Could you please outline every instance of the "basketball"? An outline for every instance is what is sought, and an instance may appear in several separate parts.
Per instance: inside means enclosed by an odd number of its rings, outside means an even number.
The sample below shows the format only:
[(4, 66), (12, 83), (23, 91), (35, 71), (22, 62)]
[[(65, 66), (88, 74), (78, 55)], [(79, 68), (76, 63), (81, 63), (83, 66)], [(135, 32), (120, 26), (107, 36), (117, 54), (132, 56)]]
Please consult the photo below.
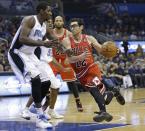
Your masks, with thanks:
[(113, 41), (109, 41), (105, 42), (102, 46), (102, 55), (108, 58), (112, 58), (116, 56), (119, 50), (116, 45)]

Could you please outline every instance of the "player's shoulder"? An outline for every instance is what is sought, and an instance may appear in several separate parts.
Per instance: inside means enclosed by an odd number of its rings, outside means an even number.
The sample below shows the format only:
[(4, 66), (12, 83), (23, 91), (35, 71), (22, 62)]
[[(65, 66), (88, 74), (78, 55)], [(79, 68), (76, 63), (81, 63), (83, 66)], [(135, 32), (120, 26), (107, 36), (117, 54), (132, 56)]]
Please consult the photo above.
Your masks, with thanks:
[(35, 19), (33, 15), (29, 15), (31, 16), (25, 16), (23, 19), (23, 21), (29, 21), (30, 22), (35, 21)]
[(35, 19), (33, 15), (29, 16), (25, 16), (22, 21), (22, 25), (24, 23), (28, 23), (30, 25), (34, 25), (35, 23)]
[(72, 35), (72, 34), (69, 30), (65, 28), (66, 32), (66, 33), (68, 37)]
[(92, 45), (94, 43), (98, 43), (97, 39), (93, 36), (91, 35), (86, 35), (86, 37), (90, 45), (91, 44)]

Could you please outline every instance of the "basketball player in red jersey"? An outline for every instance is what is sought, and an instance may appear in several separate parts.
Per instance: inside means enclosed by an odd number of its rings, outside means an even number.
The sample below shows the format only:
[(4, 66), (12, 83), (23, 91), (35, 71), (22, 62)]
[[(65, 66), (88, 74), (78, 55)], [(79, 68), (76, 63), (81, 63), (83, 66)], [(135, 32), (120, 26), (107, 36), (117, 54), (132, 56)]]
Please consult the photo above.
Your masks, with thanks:
[[(100, 70), (97, 64), (94, 63), (94, 60), (92, 52), (92, 47), (93, 47), (98, 51), (96, 52), (101, 53), (101, 51), (102, 47), (94, 37), (88, 35), (82, 34), (82, 31), (84, 27), (83, 24), (84, 26), (83, 20), (78, 18), (73, 18), (70, 23), (70, 27), (72, 34), (72, 35), (66, 38), (62, 41), (63, 46), (65, 47), (67, 51), (66, 52), (68, 57), (67, 58), (69, 62), (73, 68), (76, 74), (77, 78), (82, 85), (86, 87), (95, 100), (98, 105), (100, 110), (99, 114), (94, 117), (93, 116), (93, 120), (97, 122), (101, 122), (104, 120), (108, 122), (112, 120), (113, 118), (110, 114), (106, 112), (105, 100), (104, 99), (105, 87), (103, 83), (101, 82), (102, 78), (102, 75)], [(72, 56), (76, 56), (81, 54), (87, 51), (87, 56), (84, 60), (78, 61), (72, 60)]]
[[(60, 70), (55, 66), (51, 64), (50, 64), (52, 68), (55, 75), (60, 74), (62, 79), (62, 80), (67, 82), (68, 86), (73, 93), (73, 94), (75, 98), (76, 104), (78, 111), (82, 112), (83, 111), (82, 104), (81, 104), (78, 92), (78, 88), (76, 84), (75, 85), (76, 78), (75, 74), (69, 63), (67, 63), (65, 62), (66, 58), (66, 54), (63, 52), (61, 52), (61, 51), (54, 48), (53, 49), (53, 57), (62, 65), (66, 68), (67, 67), (71, 68), (71, 71), (67, 72), (65, 72)], [(56, 18), (55, 16), (54, 25), (55, 28), (53, 30), (54, 35), (61, 41), (65, 38), (69, 36), (70, 34), (71, 36), (71, 32), (64, 28), (63, 25), (64, 27), (64, 22), (63, 17), (59, 16), (58, 16)]]

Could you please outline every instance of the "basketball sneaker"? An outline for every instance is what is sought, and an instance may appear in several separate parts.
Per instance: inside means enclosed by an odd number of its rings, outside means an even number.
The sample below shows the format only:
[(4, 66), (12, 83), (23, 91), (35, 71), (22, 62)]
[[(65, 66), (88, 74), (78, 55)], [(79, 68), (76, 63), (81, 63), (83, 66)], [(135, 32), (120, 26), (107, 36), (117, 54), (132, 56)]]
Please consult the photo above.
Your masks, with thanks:
[(113, 115), (112, 117), (109, 113), (105, 112), (99, 112), (98, 115), (94, 116), (93, 119), (95, 122), (101, 122), (105, 120), (105, 121), (109, 122), (113, 119)]
[(76, 104), (78, 112), (83, 112), (83, 108), (81, 103), (79, 99), (76, 99)]
[[(32, 104), (29, 109), (30, 112), (34, 114), (37, 114), (37, 111), (34, 104)], [(42, 112), (44, 113), (43, 116), (47, 121), (51, 119), (51, 118), (46, 112)]]
[(26, 108), (22, 111), (21, 116), (21, 117), (27, 120), (30, 120), (31, 119), (30, 115), (29, 108)]
[(34, 104), (32, 104), (29, 109), (30, 112), (36, 114), (37, 114), (37, 111)]
[(48, 129), (52, 129), (52, 125), (46, 120), (44, 114), (40, 114), (42, 115), (38, 115), (36, 119), (36, 127), (43, 128), (43, 129), (47, 128)]
[(48, 115), (52, 118), (59, 119), (63, 119), (64, 117), (64, 116), (59, 114), (55, 111), (53, 109), (49, 109), (48, 111)]
[(115, 88), (113, 89), (114, 95), (115, 96), (117, 101), (120, 105), (124, 105), (125, 104), (125, 100), (123, 96), (121, 94), (119, 89)]

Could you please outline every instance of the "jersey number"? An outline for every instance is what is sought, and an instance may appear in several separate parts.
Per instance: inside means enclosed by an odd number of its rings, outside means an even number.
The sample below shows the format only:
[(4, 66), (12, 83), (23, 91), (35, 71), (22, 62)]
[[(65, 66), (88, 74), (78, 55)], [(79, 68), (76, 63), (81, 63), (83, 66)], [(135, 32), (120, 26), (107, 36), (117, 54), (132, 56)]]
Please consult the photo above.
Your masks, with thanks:
[(78, 68), (83, 67), (85, 67), (87, 64), (85, 60), (81, 61), (78, 61), (76, 64), (77, 69)]
[(49, 56), (53, 56), (52, 53), (52, 48), (48, 48), (47, 56), (48, 55)]

